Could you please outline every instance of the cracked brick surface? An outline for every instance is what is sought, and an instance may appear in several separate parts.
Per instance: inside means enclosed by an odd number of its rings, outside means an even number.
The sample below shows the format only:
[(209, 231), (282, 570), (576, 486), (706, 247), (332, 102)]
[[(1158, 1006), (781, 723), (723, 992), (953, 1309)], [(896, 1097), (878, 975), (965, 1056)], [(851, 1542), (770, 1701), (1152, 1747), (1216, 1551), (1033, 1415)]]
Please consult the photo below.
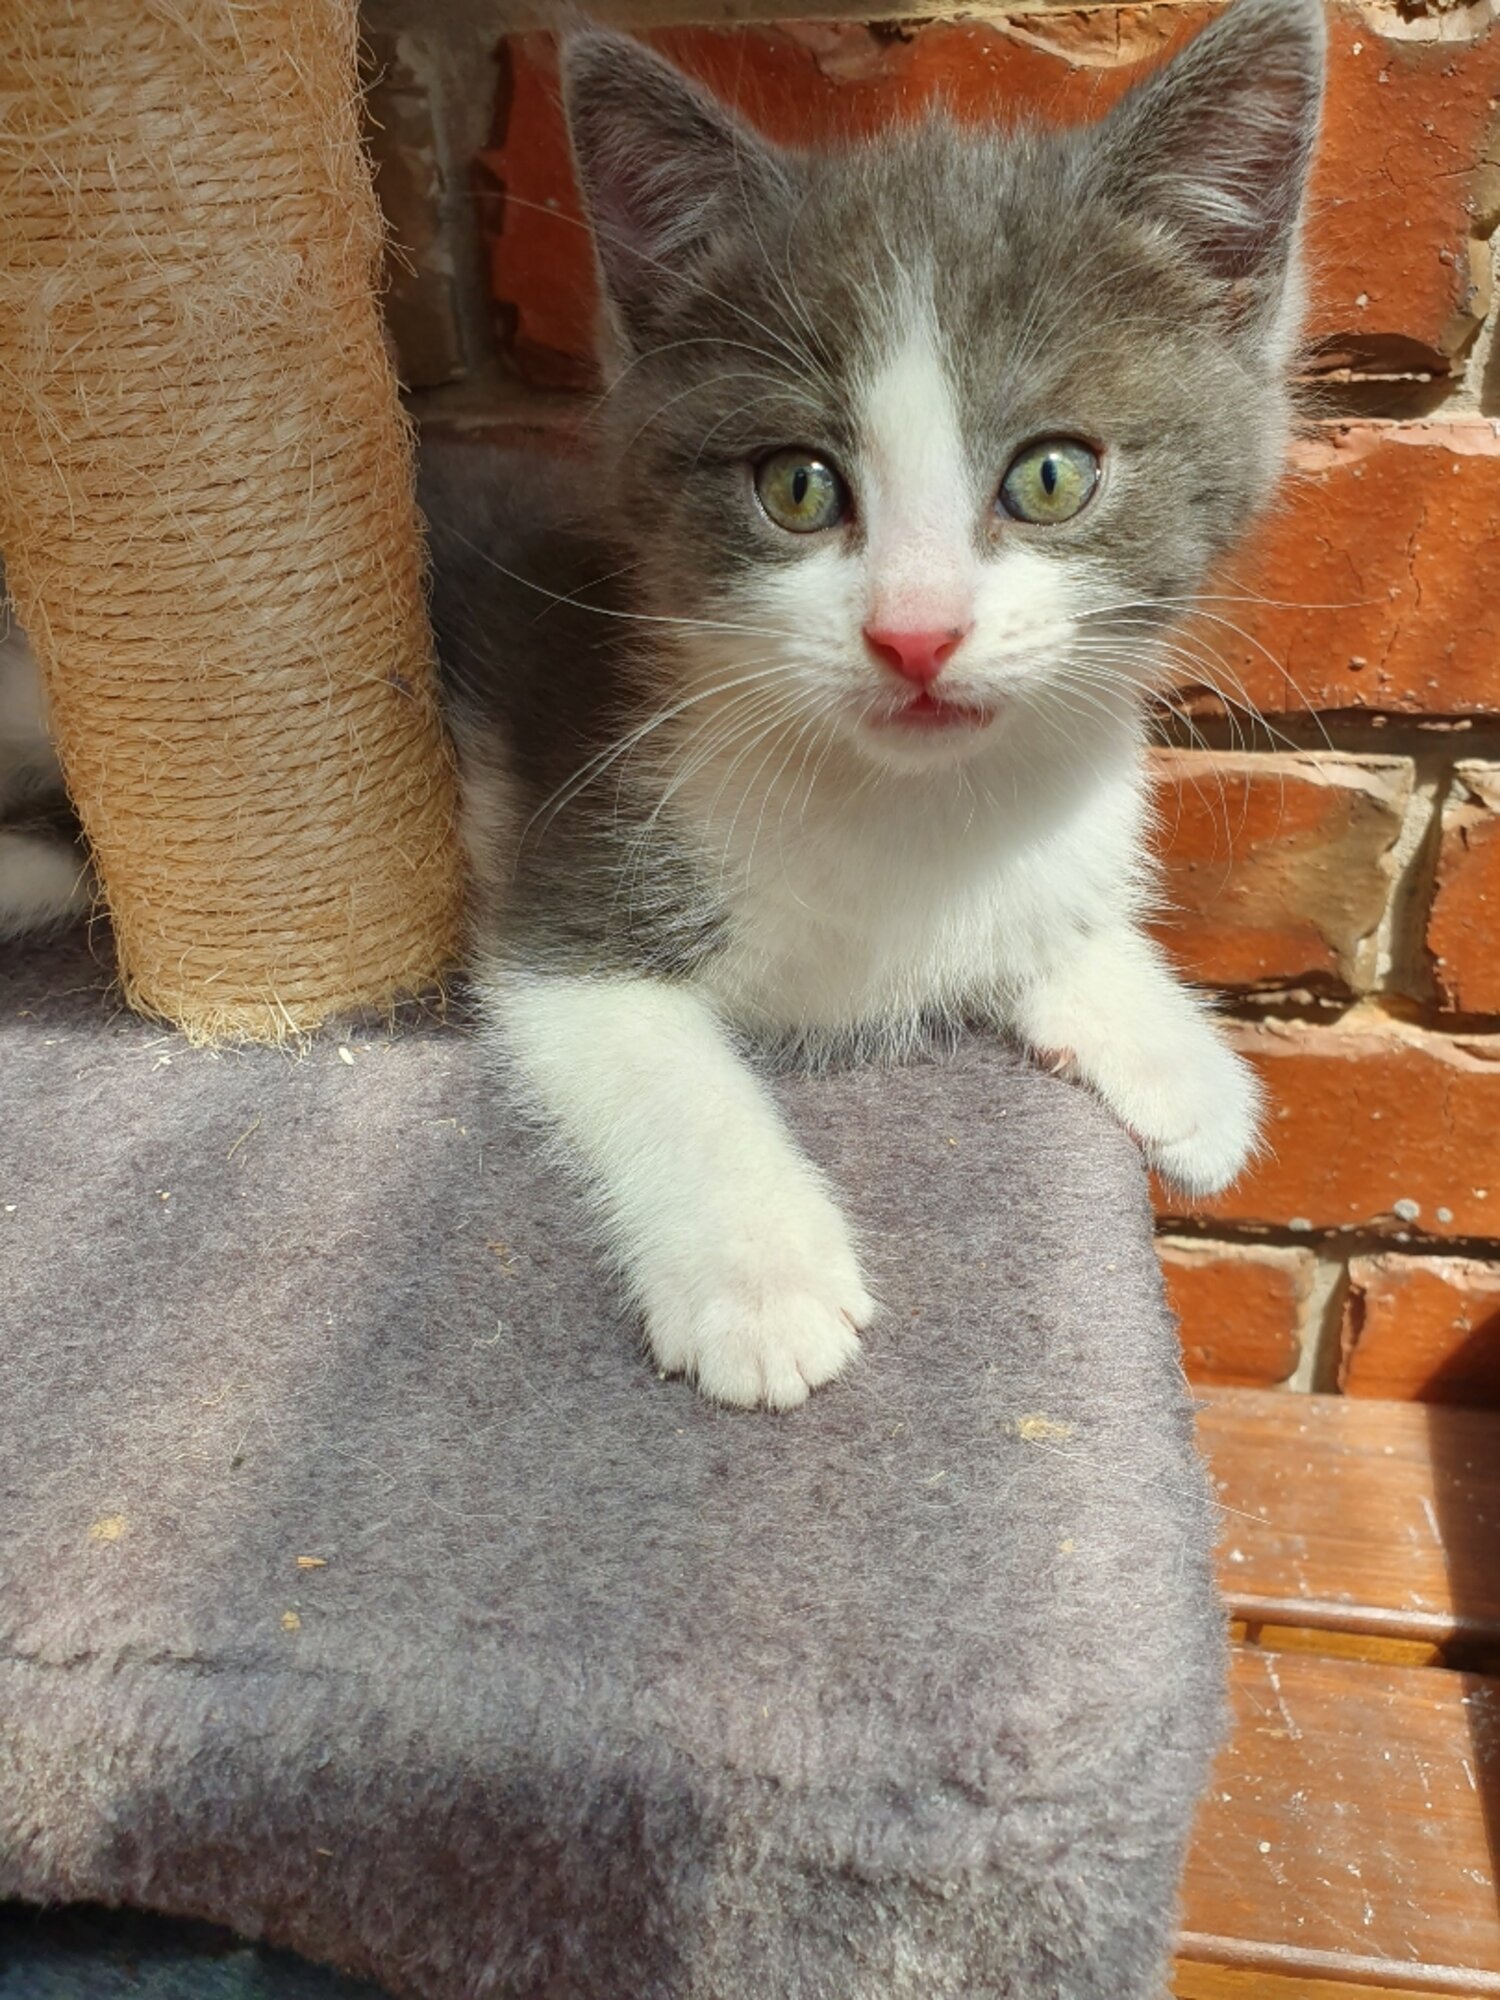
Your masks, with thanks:
[(1304, 1343), (1315, 1336), (1312, 1322), (1315, 1257), (1307, 1250), (1259, 1244), (1229, 1244), (1165, 1237), (1157, 1241), (1168, 1297), (1179, 1322), (1185, 1370), (1192, 1381), (1223, 1386), (1273, 1387), (1289, 1379), (1302, 1360)]
[(1500, 763), (1464, 762), (1455, 767), (1452, 786), (1443, 807), (1435, 889), (1427, 930), (1427, 944), (1440, 997), (1446, 1007), (1470, 1014), (1500, 1014)]
[(1210, 660), (1203, 684), (1242, 682), (1244, 697), (1264, 712), (1297, 716), (1328, 709), (1467, 716), (1494, 714), (1500, 702), (1500, 422), (1464, 416), (1416, 423), (1362, 422), (1326, 425), (1299, 446), (1281, 508), (1232, 569), (1248, 599), (1215, 622), (1207, 636), (1229, 672)]
[[(1295, 1229), (1373, 1232), (1393, 1239), (1500, 1238), (1500, 1033), (1450, 1037), (1378, 1014), (1374, 1009), (1357, 1009), (1334, 1025), (1278, 1020), (1234, 1023), (1231, 1038), (1257, 1069), (1268, 1093), (1267, 1151), (1231, 1189), (1187, 1212), (1226, 1223)], [(1182, 1214), (1183, 1204), (1162, 1198), (1163, 1212)]]
[(1158, 845), (1163, 860), (1166, 909), (1156, 929), (1161, 942), (1188, 977), (1213, 984), (1254, 988), (1307, 984), (1339, 991), (1368, 991), (1377, 970), (1376, 936), (1390, 889), (1395, 851), (1412, 791), (1412, 765), (1404, 758), (1166, 751), (1156, 756)]
[(1342, 1321), (1339, 1387), (1347, 1394), (1500, 1407), (1500, 1261), (1450, 1256), (1416, 1257), (1398, 1253), (1384, 1253), (1352, 1259)]

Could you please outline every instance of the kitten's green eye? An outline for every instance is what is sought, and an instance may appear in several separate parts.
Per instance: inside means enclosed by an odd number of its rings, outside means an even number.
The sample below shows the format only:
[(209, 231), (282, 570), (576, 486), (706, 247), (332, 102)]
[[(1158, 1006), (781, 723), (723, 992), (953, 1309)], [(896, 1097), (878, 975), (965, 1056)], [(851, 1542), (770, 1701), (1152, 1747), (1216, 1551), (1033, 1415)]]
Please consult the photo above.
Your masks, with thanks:
[(1040, 525), (1059, 524), (1076, 516), (1089, 501), (1098, 483), (1100, 471), (1098, 455), (1084, 443), (1066, 438), (1046, 438), (1025, 447), (1011, 463), (1002, 482), (998, 498), (1005, 511), (1018, 520)]
[(811, 450), (793, 447), (775, 452), (758, 464), (755, 474), (756, 493), (767, 516), (777, 525), (791, 533), (810, 533), (835, 526), (848, 511), (848, 497), (843, 481), (833, 467)]

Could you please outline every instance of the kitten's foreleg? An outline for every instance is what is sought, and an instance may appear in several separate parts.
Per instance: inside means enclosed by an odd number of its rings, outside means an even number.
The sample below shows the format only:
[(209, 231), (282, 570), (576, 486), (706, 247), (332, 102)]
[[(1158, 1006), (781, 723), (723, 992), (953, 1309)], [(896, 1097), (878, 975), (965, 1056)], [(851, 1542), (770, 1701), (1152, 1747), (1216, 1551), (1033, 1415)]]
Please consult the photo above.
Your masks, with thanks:
[(39, 931), (85, 913), (93, 901), (89, 869), (76, 842), (59, 835), (19, 828), (0, 827), (0, 939)]
[(1097, 931), (1021, 994), (1015, 1013), (1015, 1027), (1032, 1047), (1053, 1057), (1066, 1053), (1068, 1069), (1098, 1092), (1139, 1140), (1152, 1167), (1191, 1196), (1211, 1195), (1229, 1184), (1247, 1163), (1256, 1143), (1262, 1092), (1250, 1067), (1225, 1044), (1204, 1001), (1179, 982), (1152, 945), (1137, 932), (1121, 924)]
[(737, 1056), (710, 1006), (685, 987), (640, 979), (506, 978), (487, 989), (488, 1011), (523, 1090), (560, 1132), (595, 1196), (608, 1239), (643, 1315), (651, 1351), (662, 1371), (686, 1373), (712, 1399), (734, 1405), (793, 1406), (843, 1370), (860, 1350), (856, 1330), (868, 1323), (875, 1307), (862, 1281), (848, 1228), (820, 1174), (795, 1148), (760, 1082)]

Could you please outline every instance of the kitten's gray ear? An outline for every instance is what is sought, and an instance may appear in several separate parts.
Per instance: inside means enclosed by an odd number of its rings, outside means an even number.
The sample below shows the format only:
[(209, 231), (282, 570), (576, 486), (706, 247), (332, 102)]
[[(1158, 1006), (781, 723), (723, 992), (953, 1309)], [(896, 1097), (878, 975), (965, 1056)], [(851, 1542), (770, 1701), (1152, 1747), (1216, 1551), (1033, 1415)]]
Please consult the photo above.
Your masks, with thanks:
[(1306, 176), (1319, 124), (1327, 34), (1320, 0), (1233, 0), (1231, 5), (1178, 55), (1129, 94), (1101, 126), (1103, 190), (1133, 215), (1150, 217), (1166, 227), (1202, 270), (1223, 283), (1226, 313), (1234, 325), (1267, 344), (1277, 365), (1287, 360), (1300, 310), (1297, 259)]
[(718, 237), (728, 232), (760, 235), (763, 211), (786, 204), (789, 182), (783, 157), (700, 87), (632, 38), (592, 28), (568, 34), (560, 49), (564, 102), (578, 177), (592, 225), (603, 286), (616, 331), (628, 345), (642, 344), (661, 323), (663, 307)]

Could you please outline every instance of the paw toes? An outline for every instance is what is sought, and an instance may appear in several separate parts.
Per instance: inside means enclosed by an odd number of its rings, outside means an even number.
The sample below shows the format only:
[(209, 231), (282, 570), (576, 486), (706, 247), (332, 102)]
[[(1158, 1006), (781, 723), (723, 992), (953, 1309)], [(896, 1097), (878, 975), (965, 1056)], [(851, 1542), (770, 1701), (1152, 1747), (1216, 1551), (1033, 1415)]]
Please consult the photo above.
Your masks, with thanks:
[(732, 1407), (794, 1408), (807, 1401), (811, 1391), (839, 1376), (862, 1350), (856, 1324), (873, 1313), (873, 1303), (861, 1290), (853, 1306), (841, 1307), (797, 1296), (751, 1305), (736, 1301), (714, 1303), (697, 1314), (684, 1338), (683, 1322), (650, 1321), (652, 1353), (663, 1373), (686, 1373), (708, 1399)]
[(851, 1300), (841, 1311), (841, 1316), (856, 1333), (866, 1331), (877, 1313), (877, 1303), (862, 1286), (858, 1286)]
[(818, 1386), (818, 1380), (810, 1381), (794, 1360), (784, 1356), (764, 1357), (762, 1366), (763, 1400), (767, 1408), (785, 1410), (798, 1407), (809, 1399), (813, 1387)]
[[(807, 1397), (808, 1389), (799, 1376), (795, 1380), (799, 1395), (776, 1380), (769, 1380), (759, 1357), (749, 1348), (701, 1357), (691, 1372), (699, 1391), (713, 1401), (735, 1408), (752, 1408), (764, 1404), (774, 1407), (789, 1407)], [(776, 1391), (784, 1388), (786, 1401)]]

